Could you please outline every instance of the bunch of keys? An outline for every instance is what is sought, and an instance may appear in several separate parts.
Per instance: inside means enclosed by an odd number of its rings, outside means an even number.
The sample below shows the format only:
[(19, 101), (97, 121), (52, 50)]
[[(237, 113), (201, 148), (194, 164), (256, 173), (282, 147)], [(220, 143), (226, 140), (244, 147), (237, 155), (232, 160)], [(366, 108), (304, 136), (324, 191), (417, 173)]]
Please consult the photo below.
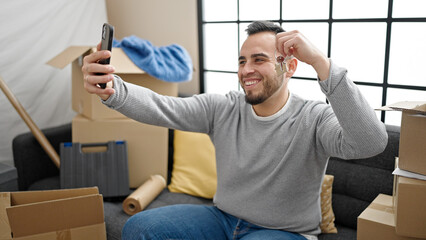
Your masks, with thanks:
[(284, 58), (282, 55), (277, 56), (277, 51), (275, 50), (274, 56), (275, 54), (276, 64), (275, 69), (277, 73), (278, 76), (282, 76), (281, 75), (288, 71), (287, 64), (286, 66), (286, 61), (292, 57), (289, 55)]

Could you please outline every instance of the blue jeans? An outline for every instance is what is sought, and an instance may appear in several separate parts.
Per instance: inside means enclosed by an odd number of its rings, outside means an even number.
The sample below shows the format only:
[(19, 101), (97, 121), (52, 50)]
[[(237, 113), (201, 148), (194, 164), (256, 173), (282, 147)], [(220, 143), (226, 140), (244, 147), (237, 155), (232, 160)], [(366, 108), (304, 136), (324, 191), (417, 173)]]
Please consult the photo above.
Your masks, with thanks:
[(237, 239), (249, 240), (260, 239), (300, 240), (307, 240), (301, 234), (277, 230), (264, 228), (250, 223), (226, 213), (213, 206), (182, 204), (178, 205), (174, 205), (143, 211), (129, 218), (122, 230), (122, 240), (137, 240), (160, 239), (162, 240), (171, 239), (175, 240), (180, 239), (208, 240)]

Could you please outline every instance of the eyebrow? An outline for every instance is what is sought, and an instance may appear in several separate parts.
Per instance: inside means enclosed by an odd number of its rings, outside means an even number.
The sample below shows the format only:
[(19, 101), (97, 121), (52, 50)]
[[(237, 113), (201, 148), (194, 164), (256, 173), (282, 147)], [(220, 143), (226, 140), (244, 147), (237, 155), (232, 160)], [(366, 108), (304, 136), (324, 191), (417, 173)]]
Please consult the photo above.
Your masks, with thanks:
[[(267, 54), (263, 53), (256, 53), (254, 54), (253, 55), (252, 53), (251, 58), (261, 57), (270, 58)], [(245, 56), (241, 56), (237, 59), (240, 60), (246, 59), (246, 58)]]

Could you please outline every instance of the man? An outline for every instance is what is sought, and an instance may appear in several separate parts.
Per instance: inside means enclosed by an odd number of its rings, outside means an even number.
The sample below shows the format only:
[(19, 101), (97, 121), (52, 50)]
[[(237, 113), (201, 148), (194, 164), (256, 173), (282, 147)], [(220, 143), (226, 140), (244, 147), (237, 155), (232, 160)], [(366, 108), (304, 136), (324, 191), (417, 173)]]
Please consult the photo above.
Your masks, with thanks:
[[(148, 89), (127, 83), (112, 74), (114, 70), (112, 66), (104, 66), (96, 63), (99, 59), (109, 57), (110, 52), (100, 51), (85, 57), (83, 68), (87, 92), (98, 94), (106, 105), (138, 121), (181, 130), (207, 133), (216, 147), (217, 183), (214, 206), (184, 205), (175, 205), (141, 212), (131, 217), (123, 228), (123, 239), (305, 239), (315, 239), (320, 232), (319, 225), (321, 220), (320, 205), (320, 190), (328, 159), (332, 156), (348, 159), (369, 157), (382, 152), (387, 143), (387, 135), (384, 127), (352, 81), (347, 78), (345, 69), (339, 67), (318, 50), (298, 31), (286, 32), (280, 27), (268, 22), (254, 22), (247, 29), (248, 37), (240, 49), (238, 78), (245, 93), (231, 92), (225, 96), (213, 94), (202, 94), (187, 98), (177, 98), (158, 95)], [(317, 73), (320, 87), (329, 100), (330, 105), (317, 101), (307, 101), (288, 90), (288, 81), (297, 68), (297, 60), (310, 64)], [(286, 59), (282, 70), (274, 55), (279, 55)], [(97, 83), (109, 83), (106, 89), (99, 88)], [(103, 76), (95, 75), (96, 71), (107, 73)]]

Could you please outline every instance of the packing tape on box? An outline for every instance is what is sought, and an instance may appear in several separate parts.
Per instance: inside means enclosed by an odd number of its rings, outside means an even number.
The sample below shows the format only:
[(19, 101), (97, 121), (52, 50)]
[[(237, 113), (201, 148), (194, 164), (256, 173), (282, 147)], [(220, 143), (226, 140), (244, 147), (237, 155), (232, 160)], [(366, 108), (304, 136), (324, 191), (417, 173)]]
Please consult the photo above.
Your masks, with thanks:
[(392, 213), (393, 215), (394, 211), (393, 207), (387, 206), (381, 204), (375, 203), (374, 202), (370, 204), (369, 208), (385, 212)]
[(146, 206), (150, 204), (152, 200), (156, 198), (166, 186), (166, 182), (164, 178), (160, 175), (153, 175), (124, 200), (122, 206), (124, 211), (129, 215), (133, 215), (145, 209)]
[(56, 240), (70, 240), (72, 239), (71, 234), (71, 233), (70, 229), (64, 229), (66, 230), (56, 231)]

